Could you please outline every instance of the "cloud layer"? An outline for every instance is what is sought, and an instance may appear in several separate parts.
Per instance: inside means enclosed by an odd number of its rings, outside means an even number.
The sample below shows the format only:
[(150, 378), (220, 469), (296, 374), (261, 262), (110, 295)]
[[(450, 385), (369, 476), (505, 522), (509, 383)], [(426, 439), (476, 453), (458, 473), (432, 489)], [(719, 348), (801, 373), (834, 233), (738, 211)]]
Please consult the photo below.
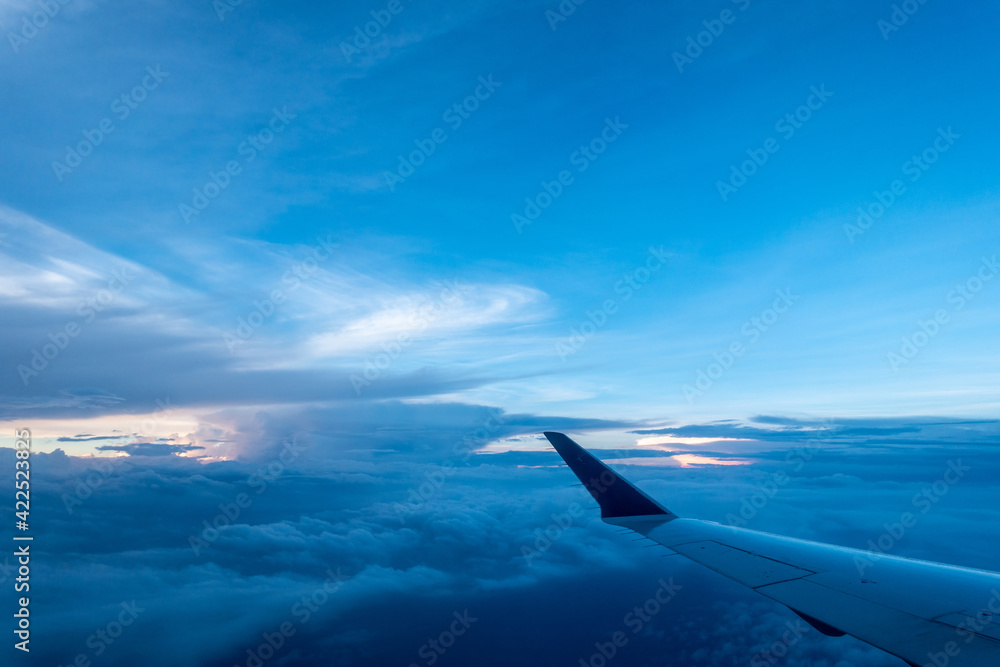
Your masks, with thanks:
[[(472, 406), (398, 406), (349, 419), (319, 411), (257, 415), (263, 445), (239, 460), (205, 463), (137, 445), (122, 459), (89, 459), (56, 453), (36, 455), (37, 579), (38, 651), (46, 661), (66, 665), (79, 653), (107, 664), (245, 664), (283, 625), (293, 630), (264, 664), (430, 664), (427, 642), (450, 630), (456, 612), (476, 619), (441, 659), (443, 664), (508, 664), (513, 660), (572, 663), (588, 658), (616, 630), (627, 629), (631, 640), (616, 659), (619, 664), (746, 664), (764, 650), (780, 650), (784, 665), (892, 665), (891, 660), (851, 639), (829, 639), (805, 628), (789, 643), (783, 639), (795, 615), (705, 570), (603, 525), (554, 452), (523, 447), (539, 438), (530, 418)], [(736, 522), (753, 528), (863, 548), (906, 510), (918, 514), (918, 524), (892, 545), (891, 552), (978, 567), (992, 567), (994, 539), (982, 530), (1000, 461), (991, 442), (970, 442), (963, 425), (936, 425), (928, 437), (921, 423), (880, 420), (878, 430), (913, 433), (912, 441), (884, 447), (865, 441), (795, 437), (725, 441), (689, 449), (748, 458), (749, 465), (686, 468), (629, 465), (630, 457), (668, 456), (672, 453), (615, 449), (623, 472), (680, 515)], [(633, 634), (627, 612), (656, 594), (660, 578), (682, 586), (677, 596)], [(971, 470), (923, 513), (913, 500), (958, 458)], [(112, 645), (90, 637), (134, 602), (143, 611)], [(455, 445), (476, 446), (509, 438), (512, 451), (469, 455)], [(797, 420), (766, 418), (762, 422), (809, 428)], [(2, 465), (13, 464), (12, 451), (4, 449)], [(902, 456), (909, 462), (904, 476), (897, 465)], [(393, 410), (404, 429), (391, 428)]]

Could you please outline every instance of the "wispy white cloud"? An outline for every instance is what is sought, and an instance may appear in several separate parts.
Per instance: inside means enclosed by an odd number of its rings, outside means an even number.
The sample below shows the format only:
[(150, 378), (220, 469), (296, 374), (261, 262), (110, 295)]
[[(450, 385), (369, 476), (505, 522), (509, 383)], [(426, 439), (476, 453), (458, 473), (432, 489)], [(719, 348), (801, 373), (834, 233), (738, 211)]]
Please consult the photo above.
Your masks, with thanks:
[[(389, 370), (369, 396), (417, 397), (435, 393), (433, 375), (447, 393), (476, 380), (458, 379), (469, 372), (411, 375), (460, 349), (470, 359), (488, 359), (497, 352), (493, 344), (505, 329), (546, 316), (546, 295), (535, 288), (503, 280), (429, 279), (396, 262), (389, 271), (371, 270), (384, 259), (365, 250), (339, 244), (327, 234), (308, 246), (220, 239), (213, 248), (202, 243), (186, 257), (184, 242), (175, 242), (168, 275), (92, 245), (10, 208), (0, 211), (0, 227), (8, 237), (1, 249), (0, 283), (8, 287), (0, 296), (4, 309), (19, 311), (19, 326), (4, 333), (13, 363), (0, 392), (2, 403), (11, 415), (34, 408), (50, 415), (84, 406), (106, 414), (112, 405), (94, 396), (112, 396), (121, 413), (149, 412), (156, 399), (167, 398), (190, 407), (219, 405), (248, 400), (254, 405), (355, 396), (347, 377), (373, 350), (406, 334), (415, 343), (402, 363)], [(53, 346), (69, 323), (79, 332), (57, 351)], [(55, 358), (43, 358), (45, 351), (56, 352)]]
[(305, 353), (317, 357), (344, 356), (377, 349), (381, 344), (405, 338), (410, 339), (445, 337), (460, 345), (468, 337), (499, 325), (510, 326), (540, 318), (546, 296), (537, 289), (516, 285), (464, 284), (460, 282), (447, 282), (418, 292), (373, 295), (380, 303), (372, 312), (347, 322), (336, 330), (311, 337), (305, 344)]

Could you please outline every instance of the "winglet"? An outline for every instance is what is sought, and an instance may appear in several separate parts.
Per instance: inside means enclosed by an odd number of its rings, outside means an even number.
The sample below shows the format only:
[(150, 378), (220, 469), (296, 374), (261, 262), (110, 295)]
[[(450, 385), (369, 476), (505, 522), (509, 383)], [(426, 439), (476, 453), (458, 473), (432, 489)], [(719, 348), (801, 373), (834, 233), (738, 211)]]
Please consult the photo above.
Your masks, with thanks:
[(602, 519), (621, 517), (646, 516), (659, 516), (668, 521), (678, 517), (634, 486), (564, 434), (556, 432), (544, 432), (545, 436), (594, 498), (600, 505)]

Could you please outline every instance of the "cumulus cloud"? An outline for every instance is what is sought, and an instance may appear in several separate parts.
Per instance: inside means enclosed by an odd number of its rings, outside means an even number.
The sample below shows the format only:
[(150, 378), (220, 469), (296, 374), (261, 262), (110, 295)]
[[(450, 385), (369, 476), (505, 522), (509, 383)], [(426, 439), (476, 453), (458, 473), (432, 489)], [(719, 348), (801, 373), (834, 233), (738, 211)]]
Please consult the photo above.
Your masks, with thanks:
[[(600, 522), (589, 498), (553, 452), (513, 449), (455, 457), (453, 443), (534, 439), (538, 422), (558, 423), (556, 418), (511, 414), (500, 429), (475, 437), (482, 418), (497, 414), (486, 406), (387, 404), (362, 413), (312, 408), (259, 414), (241, 426), (248, 441), (256, 428), (261, 445), (246, 447), (240, 460), (207, 462), (135, 449), (133, 456), (108, 459), (38, 453), (33, 470), (40, 543), (46, 547), (36, 566), (39, 653), (53, 664), (65, 664), (81, 653), (95, 658), (94, 632), (115, 620), (125, 602), (143, 610), (117, 641), (104, 647), (103, 664), (244, 664), (285, 621), (295, 630), (265, 664), (420, 664), (419, 649), (446, 629), (456, 612), (477, 618), (448, 659), (489, 665), (575, 663), (622, 626), (629, 610), (649, 598), (664, 577), (683, 587), (675, 598), (633, 635), (616, 660), (621, 664), (745, 665), (764, 650), (781, 650), (780, 665), (893, 665), (884, 655), (850, 638), (827, 638), (810, 629), (785, 646), (782, 637), (796, 616), (727, 580)], [(771, 452), (756, 452), (750, 465), (652, 468), (631, 463), (670, 453), (618, 449), (615, 466), (672, 509), (685, 516), (722, 520), (741, 515), (750, 527), (863, 548), (883, 531), (882, 524), (913, 508), (912, 496), (938, 477), (948, 458), (963, 457), (972, 470), (893, 547), (893, 552), (985, 568), (993, 558), (992, 540), (981, 536), (981, 508), (989, 505), (999, 461), (980, 445), (955, 448), (947, 439), (929, 438), (906, 453), (913, 472), (901, 477), (892, 454), (873, 453), (865, 443), (813, 449), (809, 460), (790, 461), (778, 455), (809, 444), (804, 438), (773, 443)], [(561, 424), (581, 431), (632, 426), (565, 421)], [(744, 500), (758, 495), (767, 501), (743, 516)], [(13, 465), (13, 452), (0, 449), (0, 465)], [(789, 481), (775, 485), (775, 472), (785, 472)], [(10, 508), (2, 508), (0, 520), (9, 526)]]

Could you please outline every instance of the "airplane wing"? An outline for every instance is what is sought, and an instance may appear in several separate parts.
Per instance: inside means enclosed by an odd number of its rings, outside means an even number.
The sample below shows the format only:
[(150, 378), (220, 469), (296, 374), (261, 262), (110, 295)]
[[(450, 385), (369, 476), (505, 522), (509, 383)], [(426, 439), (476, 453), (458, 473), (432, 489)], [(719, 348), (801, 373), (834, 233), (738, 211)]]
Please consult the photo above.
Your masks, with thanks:
[(821, 632), (831, 636), (851, 635), (902, 659), (914, 667), (995, 667), (1000, 665), (1000, 573), (903, 558), (791, 538), (694, 519), (680, 518), (625, 480), (564, 434), (546, 431), (545, 436), (599, 504), (604, 522), (629, 528), (694, 561), (787, 606)]

